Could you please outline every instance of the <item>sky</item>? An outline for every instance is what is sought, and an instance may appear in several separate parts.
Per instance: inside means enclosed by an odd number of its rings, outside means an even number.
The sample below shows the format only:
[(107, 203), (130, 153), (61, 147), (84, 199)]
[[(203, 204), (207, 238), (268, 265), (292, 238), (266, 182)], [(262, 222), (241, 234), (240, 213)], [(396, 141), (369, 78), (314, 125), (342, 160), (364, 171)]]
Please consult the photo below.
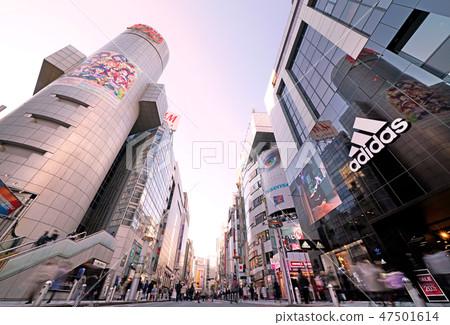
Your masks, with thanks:
[(221, 225), (226, 221), (236, 187), (237, 175), (236, 162), (242, 149), (241, 142), (244, 141), (253, 107), (257, 112), (265, 112), (264, 96), (281, 42), (291, 7), (291, 0), (226, 0), (174, 0), (170, 1), (142, 0), (117, 1), (113, 0), (57, 0), (35, 1), (17, 0), (3, 3), (0, 12), (0, 60), (1, 64), (0, 93), (0, 103), (8, 107), (0, 116), (19, 106), (31, 97), (44, 58), (70, 44), (88, 56), (123, 32), (128, 27), (140, 22), (153, 27), (166, 39), (170, 54), (169, 62), (158, 83), (165, 85), (170, 111), (181, 114), (179, 126), (174, 135), (174, 145), (175, 157), (179, 164), (184, 192), (188, 193), (191, 219), (188, 237), (193, 240), (195, 256), (206, 257), (215, 253), (216, 238), (221, 234)]

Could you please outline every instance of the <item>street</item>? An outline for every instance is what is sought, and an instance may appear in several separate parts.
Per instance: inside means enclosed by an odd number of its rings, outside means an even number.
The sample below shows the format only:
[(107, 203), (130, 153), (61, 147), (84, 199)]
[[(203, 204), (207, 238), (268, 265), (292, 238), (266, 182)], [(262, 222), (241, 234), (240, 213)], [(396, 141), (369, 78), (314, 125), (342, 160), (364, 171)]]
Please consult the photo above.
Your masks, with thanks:
[(179, 302), (167, 301), (157, 302), (141, 303), (121, 305), (115, 307), (278, 307), (285, 306), (287, 302), (280, 303), (276, 303), (272, 301), (251, 301), (235, 303), (231, 303), (227, 301), (216, 300), (212, 301), (211, 300), (207, 301), (206, 300), (199, 303), (196, 301), (185, 301)]

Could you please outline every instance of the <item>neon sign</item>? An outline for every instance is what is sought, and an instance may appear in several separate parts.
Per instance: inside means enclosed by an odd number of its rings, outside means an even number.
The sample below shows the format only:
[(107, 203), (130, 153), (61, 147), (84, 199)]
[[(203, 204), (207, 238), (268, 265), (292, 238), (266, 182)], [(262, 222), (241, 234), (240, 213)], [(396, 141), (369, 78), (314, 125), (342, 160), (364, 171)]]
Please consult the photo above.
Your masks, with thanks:
[(142, 24), (136, 24), (132, 26), (127, 28), (128, 29), (135, 29), (139, 30), (144, 33), (148, 36), (154, 41), (158, 43), (162, 43), (163, 41), (163, 37), (154, 29), (146, 25)]

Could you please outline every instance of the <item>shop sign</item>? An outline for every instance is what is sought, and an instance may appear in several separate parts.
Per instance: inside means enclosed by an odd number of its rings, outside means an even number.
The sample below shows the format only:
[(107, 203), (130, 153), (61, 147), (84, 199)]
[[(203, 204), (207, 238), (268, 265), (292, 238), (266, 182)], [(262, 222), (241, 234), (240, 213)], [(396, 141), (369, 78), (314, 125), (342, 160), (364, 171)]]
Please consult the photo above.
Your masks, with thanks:
[(127, 28), (128, 29), (136, 29), (144, 33), (157, 43), (161, 43), (163, 42), (163, 38), (157, 31), (150, 27), (146, 25), (142, 24), (136, 24), (132, 26)]
[(361, 131), (365, 133), (354, 131), (351, 141), (353, 145), (350, 150), (349, 155), (351, 158), (356, 157), (350, 162), (349, 166), (351, 171), (356, 172), (372, 158), (383, 149), (386, 145), (394, 142), (399, 136), (410, 128), (411, 124), (404, 119), (400, 118), (395, 119), (389, 126), (388, 122), (364, 118), (356, 117), (353, 128)]
[(303, 250), (309, 250), (316, 249), (321, 250), (325, 249), (325, 246), (318, 240), (310, 240), (301, 239), (299, 242), (300, 248)]
[(290, 260), (289, 263), (291, 268), (303, 268), (304, 266), (304, 264), (302, 262), (298, 261), (294, 261)]
[(170, 129), (176, 131), (178, 127), (180, 117), (181, 116), (177, 114), (169, 111), (167, 111), (164, 116), (164, 120), (167, 121), (168, 124)]
[(416, 270), (415, 273), (420, 287), (422, 291), (426, 297), (429, 302), (447, 302), (449, 301), (441, 289), (428, 269), (422, 269), (420, 270)]
[(102, 269), (106, 268), (106, 266), (107, 264), (99, 260), (95, 259), (93, 261), (93, 266), (95, 266)]
[(338, 132), (334, 126), (332, 126), (332, 122), (328, 120), (326, 121), (321, 121), (317, 122), (311, 131), (311, 138), (314, 140), (318, 141), (323, 139), (327, 139), (336, 137), (338, 134)]

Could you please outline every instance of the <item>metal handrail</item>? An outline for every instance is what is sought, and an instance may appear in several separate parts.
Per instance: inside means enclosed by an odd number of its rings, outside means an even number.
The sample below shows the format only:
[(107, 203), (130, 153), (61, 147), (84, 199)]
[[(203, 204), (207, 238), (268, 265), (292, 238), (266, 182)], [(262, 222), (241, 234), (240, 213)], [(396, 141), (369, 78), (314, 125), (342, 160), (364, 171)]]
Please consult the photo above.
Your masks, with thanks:
[[(21, 251), (16, 254), (7, 256), (3, 258), (0, 258), (0, 262), (7, 260), (13, 257), (16, 257), (23, 254), (27, 253), (31, 251), (36, 250), (39, 248), (47, 246), (49, 243), (48, 241), (47, 243), (43, 245), (37, 246)], [(10, 249), (0, 252), (1, 253), (2, 253), (16, 249), (22, 247), (32, 244), (36, 243), (36, 241), (32, 242), (29, 242), (29, 243), (14, 247)], [(51, 244), (53, 244), (70, 238), (64, 237), (51, 242)], [(79, 235), (84, 235), (84, 236), (80, 238), (75, 238), (77, 239), (81, 239), (85, 238), (87, 233), (86, 232), (82, 232), (82, 233), (77, 234), (74, 236), (79, 237)]]
[[(1, 251), (0, 250), (0, 254), (4, 254), (4, 253), (15, 250), (19, 248), (23, 247), (36, 243), (36, 241), (32, 242), (31, 242), (17, 246)], [(1, 262), (1, 258), (0, 260)]]
[(21, 237), (17, 237), (13, 238), (0, 242), (0, 246), (5, 243), (11, 241), (19, 240), (27, 237), (23, 236)]

